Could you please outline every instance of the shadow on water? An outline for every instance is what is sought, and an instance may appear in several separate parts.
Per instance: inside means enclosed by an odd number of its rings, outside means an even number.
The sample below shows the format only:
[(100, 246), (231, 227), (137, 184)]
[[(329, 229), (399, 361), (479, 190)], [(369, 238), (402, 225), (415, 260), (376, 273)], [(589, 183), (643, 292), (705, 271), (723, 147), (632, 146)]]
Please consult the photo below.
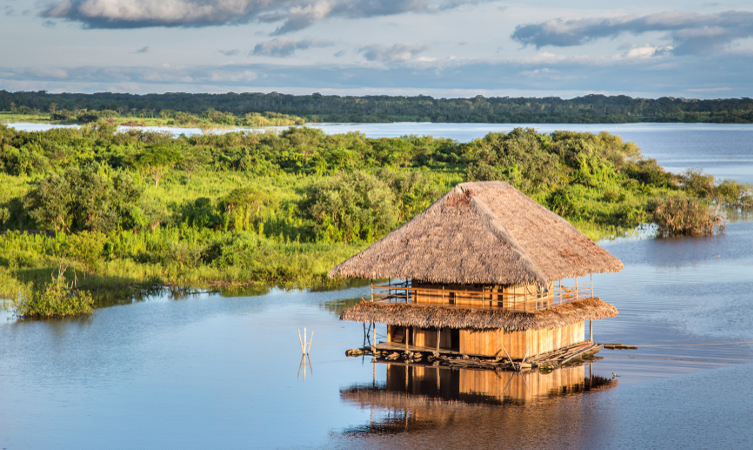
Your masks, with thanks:
[(548, 401), (555, 401), (559, 397), (609, 389), (617, 385), (617, 380), (593, 375), (590, 364), (558, 369), (549, 373), (481, 370), (386, 363), (386, 381), (376, 382), (376, 372), (382, 364), (374, 366), (374, 382), (370, 384), (358, 384), (340, 390), (342, 402), (370, 411), (369, 423), (347, 428), (342, 431), (342, 436), (351, 437), (399, 433), (443, 428), (450, 426), (461, 429), (468, 424), (478, 425), (479, 420), (497, 422), (509, 428), (511, 418), (507, 415), (520, 413), (518, 409), (512, 410), (507, 407), (525, 407)]

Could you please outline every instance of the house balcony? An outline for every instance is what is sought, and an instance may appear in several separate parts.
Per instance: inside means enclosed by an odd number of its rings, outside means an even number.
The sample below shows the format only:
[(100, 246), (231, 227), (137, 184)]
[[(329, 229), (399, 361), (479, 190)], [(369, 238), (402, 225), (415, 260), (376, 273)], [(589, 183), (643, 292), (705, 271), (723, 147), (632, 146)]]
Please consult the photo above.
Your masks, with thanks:
[(417, 306), (440, 306), (449, 308), (484, 309), (499, 309), (530, 312), (547, 309), (565, 303), (593, 297), (593, 277), (589, 275), (585, 281), (577, 278), (567, 280), (573, 284), (564, 284), (562, 279), (542, 289), (533, 285), (499, 286), (471, 285), (450, 285), (432, 284), (410, 280), (400, 281), (371, 286), (371, 301), (382, 303), (402, 303)]

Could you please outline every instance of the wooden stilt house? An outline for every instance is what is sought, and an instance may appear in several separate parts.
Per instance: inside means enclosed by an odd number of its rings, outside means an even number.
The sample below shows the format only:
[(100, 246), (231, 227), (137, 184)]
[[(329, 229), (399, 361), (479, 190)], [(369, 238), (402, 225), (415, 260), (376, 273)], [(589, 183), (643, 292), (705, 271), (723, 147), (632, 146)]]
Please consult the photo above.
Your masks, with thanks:
[[(592, 273), (618, 272), (624, 267), (619, 260), (578, 231), (565, 220), (548, 210), (504, 181), (460, 183), (423, 212), (373, 245), (334, 268), (329, 275), (333, 276), (391, 280), (372, 285), (372, 298), (342, 312), (341, 320), (387, 324), (387, 341), (377, 346), (384, 349), (423, 351), (481, 356), (509, 357), (519, 359), (550, 352), (592, 339), (592, 320), (617, 316), (617, 308), (594, 296)], [(586, 321), (589, 321), (589, 334), (586, 338)], [(564, 279), (573, 280), (568, 286)]]

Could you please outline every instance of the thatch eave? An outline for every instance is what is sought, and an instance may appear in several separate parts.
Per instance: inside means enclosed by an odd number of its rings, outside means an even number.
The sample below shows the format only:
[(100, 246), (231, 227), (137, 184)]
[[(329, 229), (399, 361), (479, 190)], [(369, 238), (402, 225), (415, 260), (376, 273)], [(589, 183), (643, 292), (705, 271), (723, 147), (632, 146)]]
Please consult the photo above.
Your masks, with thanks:
[(588, 320), (606, 319), (617, 316), (618, 310), (612, 305), (596, 297), (573, 301), (542, 310), (528, 312), (503, 309), (488, 308), (484, 309), (459, 306), (450, 307), (430, 304), (416, 305), (401, 303), (362, 302), (341, 312), (340, 320), (354, 321), (364, 323), (372, 322), (393, 325), (426, 328), (483, 329), (503, 329), (508, 332), (559, 328)]

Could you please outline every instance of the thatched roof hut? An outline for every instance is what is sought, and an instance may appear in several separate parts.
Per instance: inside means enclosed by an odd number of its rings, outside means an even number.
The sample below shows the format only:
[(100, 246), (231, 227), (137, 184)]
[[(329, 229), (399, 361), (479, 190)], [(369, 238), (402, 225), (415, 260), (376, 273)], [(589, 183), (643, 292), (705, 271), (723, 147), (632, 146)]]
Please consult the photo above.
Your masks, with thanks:
[(578, 231), (565, 220), (538, 204), (505, 181), (461, 183), (420, 214), (365, 250), (332, 269), (328, 275), (371, 279), (388, 278), (415, 279), (436, 283), (514, 285), (531, 284), (544, 285), (555, 280), (587, 275), (591, 273), (618, 272), (624, 267), (620, 261)]
[(425, 328), (470, 328), (479, 330), (490, 329), (502, 329), (507, 332), (533, 330), (556, 329), (588, 320), (604, 319), (617, 316), (618, 312), (616, 307), (597, 298), (589, 298), (561, 304), (544, 310), (535, 310), (530, 312), (491, 308), (448, 308), (441, 305), (367, 302), (363, 301), (341, 313), (340, 320), (354, 321), (364, 323), (382, 323), (392, 325)]

